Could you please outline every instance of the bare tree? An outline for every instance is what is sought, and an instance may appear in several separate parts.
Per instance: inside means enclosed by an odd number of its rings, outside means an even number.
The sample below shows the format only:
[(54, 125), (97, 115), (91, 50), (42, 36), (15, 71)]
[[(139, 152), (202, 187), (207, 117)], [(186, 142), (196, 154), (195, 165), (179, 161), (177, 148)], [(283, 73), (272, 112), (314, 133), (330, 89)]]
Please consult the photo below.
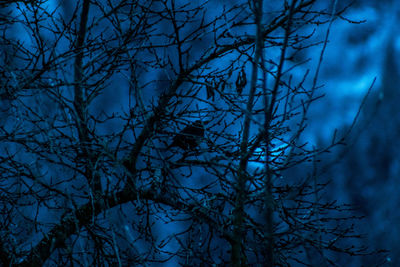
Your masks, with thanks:
[[(89, 266), (142, 266), (166, 263), (179, 265), (285, 266), (297, 263), (327, 265), (336, 262), (336, 254), (361, 255), (363, 251), (342, 242), (357, 237), (348, 221), (353, 218), (345, 206), (322, 202), (321, 192), (326, 184), (318, 179), (316, 163), (320, 154), (344, 140), (334, 135), (331, 146), (317, 150), (303, 138), (310, 104), (320, 98), (318, 76), (331, 25), (346, 9), (337, 10), (335, 2), (325, 7), (326, 1), (309, 0), (265, 2), (261, 0), (243, 1), (178, 1), (172, 0), (146, 1), (96, 1), (82, 0), (71, 6), (53, 5), (46, 1), (19, 1), (4, 7), (1, 13), (1, 44), (2, 48), (1, 89), (2, 102), (10, 106), (2, 115), (0, 164), (1, 176), (1, 230), (0, 259), (4, 266), (78, 265)], [(308, 48), (317, 51), (315, 68), (311, 70), (300, 68), (309, 61), (304, 56)], [(319, 25), (326, 25), (323, 37), (318, 39)]]

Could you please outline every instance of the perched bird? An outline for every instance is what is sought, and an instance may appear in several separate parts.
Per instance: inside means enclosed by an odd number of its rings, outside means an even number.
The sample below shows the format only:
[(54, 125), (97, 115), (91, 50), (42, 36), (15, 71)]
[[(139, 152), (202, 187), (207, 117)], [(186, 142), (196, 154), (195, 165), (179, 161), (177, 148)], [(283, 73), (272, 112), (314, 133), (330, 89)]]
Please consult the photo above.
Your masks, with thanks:
[(182, 149), (186, 151), (190, 151), (195, 149), (200, 144), (201, 140), (204, 136), (205, 131), (204, 126), (204, 124), (209, 122), (202, 122), (201, 120), (197, 120), (192, 124), (185, 127), (182, 131), (178, 133), (174, 136), (173, 141), (168, 147), (168, 149), (172, 147), (179, 147)]

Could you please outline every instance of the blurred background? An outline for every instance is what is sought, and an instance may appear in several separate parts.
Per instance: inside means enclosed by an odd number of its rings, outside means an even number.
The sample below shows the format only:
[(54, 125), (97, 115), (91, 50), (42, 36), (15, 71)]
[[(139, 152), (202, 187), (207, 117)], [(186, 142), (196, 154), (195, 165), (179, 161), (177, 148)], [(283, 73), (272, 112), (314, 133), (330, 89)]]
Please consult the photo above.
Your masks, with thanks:
[[(327, 198), (356, 206), (356, 215), (365, 216), (364, 221), (357, 221), (355, 227), (366, 236), (361, 243), (372, 250), (389, 250), (385, 257), (373, 255), (357, 259), (348, 266), (377, 266), (384, 262), (384, 266), (400, 266), (400, 246), (398, 241), (400, 237), (400, 156), (398, 152), (400, 131), (400, 92), (398, 86), (400, 79), (400, 67), (398, 61), (400, 50), (399, 26), (400, 20), (400, 0), (361, 0), (355, 1), (339, 0), (337, 10), (341, 9), (353, 3), (344, 14), (347, 20), (337, 19), (333, 24), (318, 83), (325, 85), (319, 92), (325, 98), (312, 104), (308, 120), (308, 126), (303, 139), (313, 146), (322, 147), (330, 144), (335, 129), (340, 134), (348, 134), (345, 146), (338, 147), (322, 157), (318, 168), (323, 178), (330, 182), (329, 191), (325, 193)], [(114, 89), (103, 95), (98, 103), (106, 111), (118, 110), (125, 100)], [(303, 74), (305, 69), (315, 67), (320, 51), (320, 46), (304, 50), (300, 58), (294, 58), (293, 63), (300, 62), (310, 57), (310, 62), (301, 66), (299, 70)], [(143, 79), (158, 79), (157, 89), (166, 87), (166, 74), (161, 72), (143, 75)], [(75, 6), (74, 1), (62, 1), (63, 11), (67, 18)], [(317, 40), (323, 39), (327, 25), (323, 25), (313, 38)], [(9, 112), (6, 101), (0, 112)], [(55, 6), (58, 1), (52, 0), (47, 3), (50, 9), (53, 2)], [(151, 98), (154, 91), (147, 96)]]
[[(320, 145), (329, 143), (334, 129), (345, 134), (351, 127), (350, 134), (346, 141), (347, 146), (338, 149), (326, 157), (321, 166), (324, 177), (331, 182), (329, 196), (333, 199), (355, 205), (358, 214), (366, 218), (355, 226), (366, 236), (365, 245), (373, 249), (386, 249), (390, 251), (385, 258), (385, 266), (400, 266), (400, 247), (398, 242), (400, 235), (400, 199), (399, 195), (400, 183), (400, 156), (397, 150), (399, 146), (400, 123), (399, 58), (400, 41), (399, 37), (400, 1), (370, 1), (356, 1), (346, 13), (347, 18), (364, 22), (360, 24), (347, 23), (339, 20), (333, 25), (322, 71), (321, 79), (325, 85), (322, 90), (326, 95), (324, 100), (315, 103), (310, 120), (310, 140)], [(362, 259), (362, 266), (378, 266), (377, 258), (366, 257)], [(346, 5), (345, 1), (339, 1), (339, 5)], [(360, 266), (358, 262), (354, 266)]]
[[(320, 83), (325, 86), (319, 91), (326, 96), (323, 100), (315, 102), (311, 107), (307, 131), (304, 137), (307, 142), (317, 147), (327, 145), (331, 142), (333, 133), (337, 129), (338, 133), (344, 134), (351, 130), (346, 142), (347, 145), (336, 149), (322, 159), (320, 169), (323, 176), (331, 183), (326, 197), (340, 202), (355, 205), (358, 215), (365, 216), (365, 221), (357, 221), (356, 228), (366, 235), (362, 245), (374, 250), (386, 249), (390, 251), (385, 257), (385, 266), (400, 266), (400, 246), (398, 242), (400, 235), (400, 156), (398, 152), (400, 129), (400, 95), (398, 87), (400, 76), (398, 62), (400, 46), (399, 30), (400, 16), (400, 2), (396, 0), (354, 0), (337, 1), (337, 10), (350, 6), (344, 14), (349, 21), (337, 19), (333, 24), (320, 75)], [(315, 67), (320, 51), (319, 47), (305, 50), (301, 58), (294, 58), (294, 63), (310, 58), (310, 62), (299, 69), (302, 73), (306, 68)], [(371, 256), (356, 260), (350, 265), (357, 266), (376, 266), (382, 262), (382, 256)], [(115, 91), (104, 95), (104, 102), (98, 105), (113, 107), (110, 103), (117, 103)], [(74, 5), (71, 1), (63, 1), (64, 13), (69, 14)], [(157, 89), (167, 86), (161, 82), (165, 79), (165, 72), (156, 73), (159, 81)], [(314, 35), (315, 40), (321, 40), (325, 34), (326, 24)], [(156, 74), (152, 73), (147, 79), (154, 78)]]

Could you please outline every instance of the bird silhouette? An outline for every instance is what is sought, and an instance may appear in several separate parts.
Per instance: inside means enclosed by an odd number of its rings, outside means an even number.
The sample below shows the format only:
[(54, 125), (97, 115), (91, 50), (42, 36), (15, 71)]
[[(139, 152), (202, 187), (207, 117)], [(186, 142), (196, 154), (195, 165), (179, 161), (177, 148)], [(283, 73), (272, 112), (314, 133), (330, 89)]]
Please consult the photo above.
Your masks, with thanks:
[(174, 147), (178, 147), (186, 151), (191, 151), (196, 149), (199, 145), (205, 133), (204, 124), (208, 122), (202, 122), (201, 120), (197, 120), (192, 124), (187, 126), (181, 131), (175, 135), (172, 142), (168, 147), (168, 149)]

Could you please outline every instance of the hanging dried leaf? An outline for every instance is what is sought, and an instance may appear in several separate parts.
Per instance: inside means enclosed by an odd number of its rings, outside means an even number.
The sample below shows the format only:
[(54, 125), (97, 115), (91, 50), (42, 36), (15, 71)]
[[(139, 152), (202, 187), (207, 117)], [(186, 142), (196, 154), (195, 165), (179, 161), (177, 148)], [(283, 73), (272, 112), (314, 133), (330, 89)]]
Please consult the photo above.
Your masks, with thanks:
[(208, 83), (207, 82), (206, 88), (207, 96), (207, 100), (211, 98), (211, 96), (213, 101), (214, 101), (215, 91), (213, 86)]
[(236, 89), (239, 95), (243, 92), (243, 88), (246, 86), (247, 82), (247, 80), (245, 72), (243, 67), (242, 69), (239, 73), (235, 84), (236, 85)]

